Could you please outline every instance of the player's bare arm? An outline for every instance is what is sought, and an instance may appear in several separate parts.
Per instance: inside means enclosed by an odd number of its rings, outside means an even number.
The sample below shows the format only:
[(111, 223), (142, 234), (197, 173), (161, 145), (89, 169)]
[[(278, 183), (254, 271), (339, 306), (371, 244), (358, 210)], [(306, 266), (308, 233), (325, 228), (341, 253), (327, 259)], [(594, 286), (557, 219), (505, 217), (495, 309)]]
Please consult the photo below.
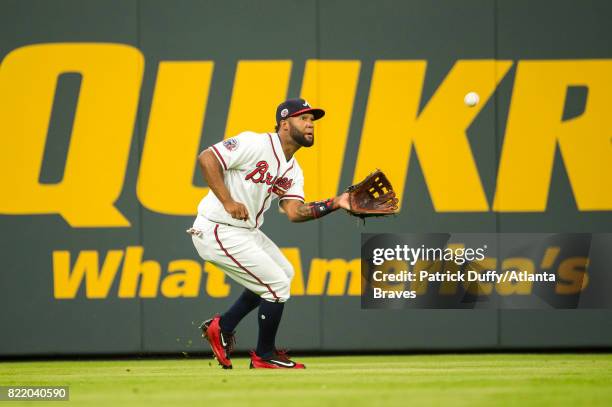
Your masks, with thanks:
[(223, 205), (225, 209), (234, 219), (247, 220), (249, 219), (248, 211), (245, 205), (234, 200), (231, 195), (224, 182), (223, 169), (219, 162), (211, 151), (208, 149), (199, 154), (198, 160), (202, 173), (209, 187)]
[(282, 200), (280, 204), (290, 220), (293, 222), (303, 222), (320, 218), (341, 208), (349, 210), (348, 193), (344, 193), (336, 197), (325, 200), (306, 203), (304, 203), (298, 200)]

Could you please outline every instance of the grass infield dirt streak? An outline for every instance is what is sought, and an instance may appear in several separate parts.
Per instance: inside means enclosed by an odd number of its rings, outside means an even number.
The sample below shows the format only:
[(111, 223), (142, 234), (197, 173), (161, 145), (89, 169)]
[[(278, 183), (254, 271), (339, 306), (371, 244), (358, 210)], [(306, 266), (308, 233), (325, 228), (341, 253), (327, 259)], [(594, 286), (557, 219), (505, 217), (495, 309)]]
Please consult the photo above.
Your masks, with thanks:
[[(564, 405), (605, 406), (612, 405), (612, 354), (465, 354), (457, 355), (375, 356), (306, 357), (296, 359), (307, 364), (305, 371), (249, 370), (247, 358), (233, 358), (234, 370), (223, 370), (211, 359), (70, 361), (20, 362), (0, 362), (0, 385), (70, 385), (70, 402), (53, 402), (53, 404), (100, 406), (112, 404), (142, 406), (177, 404), (223, 406), (303, 406), (348, 405), (352, 407), (367, 406), (407, 406), (424, 405), (457, 406)], [(11, 406), (33, 404), (11, 402)]]

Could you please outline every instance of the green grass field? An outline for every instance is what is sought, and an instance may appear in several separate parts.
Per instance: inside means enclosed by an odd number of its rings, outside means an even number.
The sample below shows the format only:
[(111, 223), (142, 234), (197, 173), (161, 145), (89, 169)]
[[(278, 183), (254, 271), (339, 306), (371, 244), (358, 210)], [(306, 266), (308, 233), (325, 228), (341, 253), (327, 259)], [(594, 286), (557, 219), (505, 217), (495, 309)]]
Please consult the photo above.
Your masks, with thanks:
[(70, 405), (119, 405), (194, 404), (216, 406), (341, 406), (390, 406), (433, 405), (448, 406), (561, 405), (612, 406), (612, 354), (485, 354), (477, 355), (458, 355), (304, 357), (298, 359), (308, 365), (305, 371), (249, 370), (246, 358), (234, 358), (234, 370), (221, 370), (212, 359), (138, 360), (12, 362), (0, 362), (0, 385), (70, 385)]

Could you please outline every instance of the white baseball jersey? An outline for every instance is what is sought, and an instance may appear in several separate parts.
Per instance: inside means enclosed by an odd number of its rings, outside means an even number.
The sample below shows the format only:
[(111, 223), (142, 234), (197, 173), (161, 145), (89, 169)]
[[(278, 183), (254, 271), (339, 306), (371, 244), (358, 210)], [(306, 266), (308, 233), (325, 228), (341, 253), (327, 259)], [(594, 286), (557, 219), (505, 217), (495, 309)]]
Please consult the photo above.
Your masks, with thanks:
[(224, 182), (234, 200), (245, 205), (248, 211), (249, 219), (245, 221), (232, 218), (215, 195), (212, 190), (203, 198), (198, 207), (198, 213), (202, 216), (211, 221), (243, 228), (260, 228), (264, 221), (264, 214), (274, 199), (296, 199), (304, 202), (304, 193), (303, 188), (304, 182), (303, 173), (295, 157), (287, 161), (283, 151), (280, 139), (277, 133), (265, 133), (243, 132), (237, 136), (212, 145), (209, 149), (213, 152), (223, 168), (224, 174)]
[(304, 200), (303, 183), (303, 173), (294, 157), (286, 161), (278, 134), (244, 132), (237, 136), (215, 144), (210, 149), (223, 167), (225, 184), (234, 200), (245, 205), (249, 214), (248, 221), (233, 219), (211, 190), (198, 205), (198, 213), (192, 229), (188, 231), (199, 254), (204, 260), (218, 266), (231, 278), (268, 301), (285, 302), (290, 296), (290, 287), (294, 272), (292, 265), (285, 257), (277, 246), (259, 229), (264, 222), (264, 213), (275, 198)]

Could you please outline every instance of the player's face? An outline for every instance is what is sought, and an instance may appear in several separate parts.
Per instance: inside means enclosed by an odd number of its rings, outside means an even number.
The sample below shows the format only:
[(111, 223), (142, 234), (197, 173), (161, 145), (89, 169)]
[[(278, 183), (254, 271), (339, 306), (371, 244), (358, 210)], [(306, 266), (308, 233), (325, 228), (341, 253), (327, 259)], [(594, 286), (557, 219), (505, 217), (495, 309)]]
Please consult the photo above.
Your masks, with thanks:
[(311, 147), (314, 143), (314, 117), (311, 113), (306, 113), (298, 116), (289, 118), (288, 122), (290, 135), (295, 142), (301, 146), (306, 147)]

